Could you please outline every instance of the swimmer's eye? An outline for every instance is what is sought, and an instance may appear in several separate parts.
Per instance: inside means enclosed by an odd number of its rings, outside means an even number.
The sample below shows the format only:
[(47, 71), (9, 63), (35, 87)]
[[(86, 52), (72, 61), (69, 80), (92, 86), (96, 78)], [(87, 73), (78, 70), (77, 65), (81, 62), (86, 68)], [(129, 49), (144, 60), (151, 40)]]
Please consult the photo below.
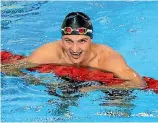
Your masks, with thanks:
[(83, 43), (82, 44), (88, 41), (83, 39), (79, 41), (79, 43)]
[(65, 39), (65, 42), (69, 43), (73, 43), (73, 41), (69, 39)]

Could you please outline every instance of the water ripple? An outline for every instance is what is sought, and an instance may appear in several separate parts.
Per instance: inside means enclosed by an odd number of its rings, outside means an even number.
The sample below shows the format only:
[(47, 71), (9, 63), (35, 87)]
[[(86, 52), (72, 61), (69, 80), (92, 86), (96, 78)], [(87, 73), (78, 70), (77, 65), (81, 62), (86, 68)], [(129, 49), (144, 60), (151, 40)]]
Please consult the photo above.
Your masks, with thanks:
[(43, 4), (47, 3), (46, 1), (44, 2), (10, 2), (12, 3), (8, 2), (2, 2), (2, 9), (1, 13), (2, 21), (1, 19), (2, 27), (1, 27), (3, 31), (3, 29), (7, 29), (9, 28), (9, 24), (16, 21), (21, 20), (24, 16), (31, 15), (37, 15), (40, 13), (38, 12), (40, 8)]

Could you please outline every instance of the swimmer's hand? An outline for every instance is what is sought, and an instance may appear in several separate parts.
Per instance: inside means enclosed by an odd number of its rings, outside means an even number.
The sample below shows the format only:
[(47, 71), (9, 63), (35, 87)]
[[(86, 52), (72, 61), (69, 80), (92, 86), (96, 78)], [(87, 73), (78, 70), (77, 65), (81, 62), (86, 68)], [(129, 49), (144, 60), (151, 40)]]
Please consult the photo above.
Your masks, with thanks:
[[(88, 87), (84, 87), (80, 89), (80, 92), (87, 92), (97, 90), (103, 90), (112, 89), (116, 89), (118, 88), (107, 86), (90, 86)], [(120, 89), (120, 88), (119, 87), (119, 89)], [(127, 89), (127, 88), (126, 87), (126, 89)]]
[(84, 87), (80, 89), (80, 92), (87, 92), (96, 90), (100, 90), (115, 89), (123, 90), (134, 89), (142, 89), (145, 87), (141, 85), (126, 85), (126, 82), (125, 82), (121, 84), (119, 84), (106, 86), (104, 85), (98, 86), (94, 86)]
[(21, 76), (25, 75), (25, 74), (21, 72), (18, 68), (16, 68), (9, 64), (3, 64), (5, 65), (1, 65), (1, 70), (0, 71), (5, 74), (9, 76)]
[(26, 75), (19, 70), (24, 69), (34, 67), (39, 65), (34, 63), (28, 62), (27, 63), (27, 59), (21, 59), (23, 60), (18, 60), (14, 63), (2, 64), (1, 67), (0, 73), (1, 72), (7, 75), (12, 76), (21, 76)]

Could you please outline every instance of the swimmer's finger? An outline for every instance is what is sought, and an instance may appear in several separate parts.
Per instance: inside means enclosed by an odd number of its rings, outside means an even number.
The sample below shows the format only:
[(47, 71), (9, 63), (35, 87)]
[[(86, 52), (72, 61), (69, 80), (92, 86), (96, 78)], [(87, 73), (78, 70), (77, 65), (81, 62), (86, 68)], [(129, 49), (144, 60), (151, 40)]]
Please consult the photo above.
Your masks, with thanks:
[(79, 89), (80, 92), (87, 92), (96, 90), (97, 88), (96, 89), (93, 85), (93, 87), (91, 86), (89, 87), (84, 87)]

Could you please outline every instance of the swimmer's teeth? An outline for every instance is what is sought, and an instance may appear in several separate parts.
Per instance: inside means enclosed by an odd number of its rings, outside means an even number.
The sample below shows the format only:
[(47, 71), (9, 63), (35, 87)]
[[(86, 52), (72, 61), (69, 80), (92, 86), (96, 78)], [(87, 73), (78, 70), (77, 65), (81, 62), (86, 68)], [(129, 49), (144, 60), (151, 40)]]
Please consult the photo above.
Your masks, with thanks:
[(80, 53), (70, 53), (73, 55), (80, 55)]

